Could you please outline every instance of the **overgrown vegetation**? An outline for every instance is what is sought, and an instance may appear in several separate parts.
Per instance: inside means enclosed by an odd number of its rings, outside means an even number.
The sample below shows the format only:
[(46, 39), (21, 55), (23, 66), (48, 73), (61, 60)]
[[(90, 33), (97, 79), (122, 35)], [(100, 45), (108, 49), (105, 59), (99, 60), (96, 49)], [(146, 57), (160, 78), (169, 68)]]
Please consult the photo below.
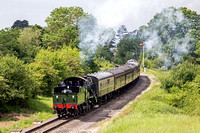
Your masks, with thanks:
[(168, 92), (168, 94), (166, 97), (167, 100), (169, 104), (182, 109), (185, 113), (193, 115), (200, 115), (200, 101), (199, 74), (199, 67), (198, 65), (194, 65), (188, 62), (182, 62), (184, 63), (180, 64), (172, 69), (169, 73), (161, 78), (161, 82), (162, 86), (160, 86)]
[[(103, 133), (110, 132), (129, 133), (133, 132), (133, 131), (137, 133), (154, 132), (178, 132), (182, 133), (193, 132), (198, 132), (200, 129), (200, 119), (199, 121), (200, 116), (194, 116), (191, 110), (189, 114), (184, 111), (188, 109), (186, 109), (181, 107), (177, 107), (172, 104), (172, 100), (168, 98), (171, 94), (166, 90), (162, 88), (162, 84), (159, 84), (160, 80), (158, 80), (163, 77), (162, 76), (162, 75), (166, 75), (166, 72), (160, 71), (148, 71), (148, 74), (153, 74), (160, 78), (158, 79), (153, 78), (155, 79), (154, 84), (152, 89), (147, 92), (142, 96), (127, 109), (123, 112), (117, 117), (115, 118), (105, 126), (102, 127), (100, 132), (105, 132)], [(186, 101), (194, 101), (193, 97), (187, 97), (187, 99), (184, 99), (188, 106), (193, 107), (191, 102), (189, 106), (189, 103)], [(198, 104), (199, 105), (194, 108), (198, 109), (200, 105)], [(174, 103), (177, 101), (173, 101)]]

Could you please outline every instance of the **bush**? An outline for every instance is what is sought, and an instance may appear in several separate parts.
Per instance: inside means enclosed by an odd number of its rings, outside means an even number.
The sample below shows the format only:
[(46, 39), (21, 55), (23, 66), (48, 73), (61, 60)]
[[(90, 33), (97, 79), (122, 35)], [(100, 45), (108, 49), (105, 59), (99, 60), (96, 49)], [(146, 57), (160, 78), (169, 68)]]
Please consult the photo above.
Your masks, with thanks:
[(182, 90), (184, 90), (185, 95), (184, 99), (183, 108), (185, 112), (185, 113), (195, 115), (200, 115), (200, 93), (199, 84), (197, 83), (192, 82), (188, 82), (182, 86)]
[(195, 115), (200, 115), (200, 95), (199, 82), (200, 84), (199, 75), (199, 66), (197, 66), (188, 62), (183, 62), (185, 63), (180, 64), (172, 69), (168, 75), (164, 75), (161, 79), (162, 86), (168, 93), (166, 96), (167, 102), (171, 105), (181, 108), (183, 108), (183, 111), (188, 114)]
[(145, 67), (150, 68), (148, 69), (157, 68), (161, 68), (164, 64), (164, 60), (160, 58), (157, 58), (153, 60), (147, 59), (146, 58), (144, 63)]
[(169, 74), (170, 75), (163, 75), (162, 80), (161, 78), (162, 87), (168, 91), (169, 92), (170, 92), (170, 88), (174, 86), (179, 88), (187, 82), (193, 81), (198, 74), (199, 73), (198, 70), (198, 66), (196, 66), (188, 62), (183, 62), (185, 63), (180, 64), (172, 69)]
[(0, 101), (0, 105), (8, 103), (15, 104), (16, 104), (23, 101), (24, 100), (31, 97), (32, 95), (31, 93), (34, 86), (34, 82), (31, 77), (29, 70), (27, 68), (23, 63), (24, 62), (20, 60), (13, 56), (12, 57), (8, 56), (5, 56), (0, 59)]

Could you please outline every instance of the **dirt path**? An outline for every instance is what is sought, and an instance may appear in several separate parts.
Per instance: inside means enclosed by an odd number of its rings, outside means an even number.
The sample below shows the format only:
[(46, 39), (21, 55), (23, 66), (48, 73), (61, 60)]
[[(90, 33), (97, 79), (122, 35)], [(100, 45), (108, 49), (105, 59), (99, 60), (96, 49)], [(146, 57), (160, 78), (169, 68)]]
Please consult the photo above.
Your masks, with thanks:
[(97, 132), (100, 126), (100, 122), (104, 124), (111, 120), (117, 115), (121, 112), (126, 108), (130, 106), (134, 101), (140, 97), (140, 96), (151, 88), (154, 81), (146, 75), (141, 75), (138, 81), (133, 88), (124, 93), (120, 96), (113, 99), (107, 103), (85, 115), (78, 118), (62, 126), (54, 131), (51, 132), (56, 133), (92, 133)]

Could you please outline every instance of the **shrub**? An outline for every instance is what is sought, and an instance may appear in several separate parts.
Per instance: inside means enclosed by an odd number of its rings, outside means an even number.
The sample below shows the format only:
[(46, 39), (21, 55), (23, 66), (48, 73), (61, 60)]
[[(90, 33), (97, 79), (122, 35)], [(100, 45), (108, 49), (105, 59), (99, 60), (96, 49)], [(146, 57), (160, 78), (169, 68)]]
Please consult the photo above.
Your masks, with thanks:
[(13, 104), (18, 103), (26, 99), (31, 97), (32, 95), (31, 93), (34, 86), (34, 82), (32, 79), (29, 71), (22, 61), (13, 56), (6, 56), (1, 58), (0, 59), (0, 100), (0, 104), (11, 103)]
[(188, 62), (183, 62), (185, 63), (180, 64), (172, 69), (169, 74), (170, 75), (164, 75), (161, 80), (162, 86), (165, 89), (169, 92), (170, 92), (170, 88), (174, 86), (179, 88), (180, 89), (182, 85), (183, 85), (187, 82), (193, 81), (198, 74), (199, 73), (198, 70), (198, 66), (195, 66), (195, 65)]
[(194, 82), (188, 82), (182, 86), (182, 88), (184, 91), (185, 95), (184, 99), (183, 108), (185, 112), (185, 113), (195, 115), (200, 115), (200, 91), (199, 84), (198, 84)]
[(185, 63), (180, 64), (172, 69), (169, 74), (170, 75), (164, 75), (162, 79), (161, 80), (162, 86), (169, 94), (166, 95), (167, 102), (171, 105), (181, 108), (183, 108), (183, 111), (188, 114), (195, 115), (200, 115), (200, 95), (199, 82), (200, 84), (199, 75), (199, 66), (197, 66), (188, 62), (183, 62)]

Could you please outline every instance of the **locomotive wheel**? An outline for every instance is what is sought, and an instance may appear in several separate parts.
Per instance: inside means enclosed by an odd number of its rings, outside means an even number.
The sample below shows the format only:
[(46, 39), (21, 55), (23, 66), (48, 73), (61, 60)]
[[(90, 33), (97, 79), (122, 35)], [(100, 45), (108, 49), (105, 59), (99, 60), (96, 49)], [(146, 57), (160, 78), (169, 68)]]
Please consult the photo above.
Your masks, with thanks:
[(90, 104), (87, 104), (87, 109), (88, 111), (92, 109), (91, 108)]
[(85, 110), (87, 113), (88, 109), (88, 103), (86, 106), (86, 110)]
[(75, 110), (74, 114), (74, 118), (75, 117), (79, 115), (79, 110), (77, 110), (79, 109)]
[(80, 114), (84, 113), (83, 108), (84, 107), (80, 106)]
[(57, 114), (57, 115), (59, 119), (63, 117), (62, 116), (61, 114)]
[(77, 115), (81, 115), (80, 105), (79, 107), (78, 105), (77, 114)]
[(112, 93), (110, 93), (109, 96), (110, 100), (113, 96)]

